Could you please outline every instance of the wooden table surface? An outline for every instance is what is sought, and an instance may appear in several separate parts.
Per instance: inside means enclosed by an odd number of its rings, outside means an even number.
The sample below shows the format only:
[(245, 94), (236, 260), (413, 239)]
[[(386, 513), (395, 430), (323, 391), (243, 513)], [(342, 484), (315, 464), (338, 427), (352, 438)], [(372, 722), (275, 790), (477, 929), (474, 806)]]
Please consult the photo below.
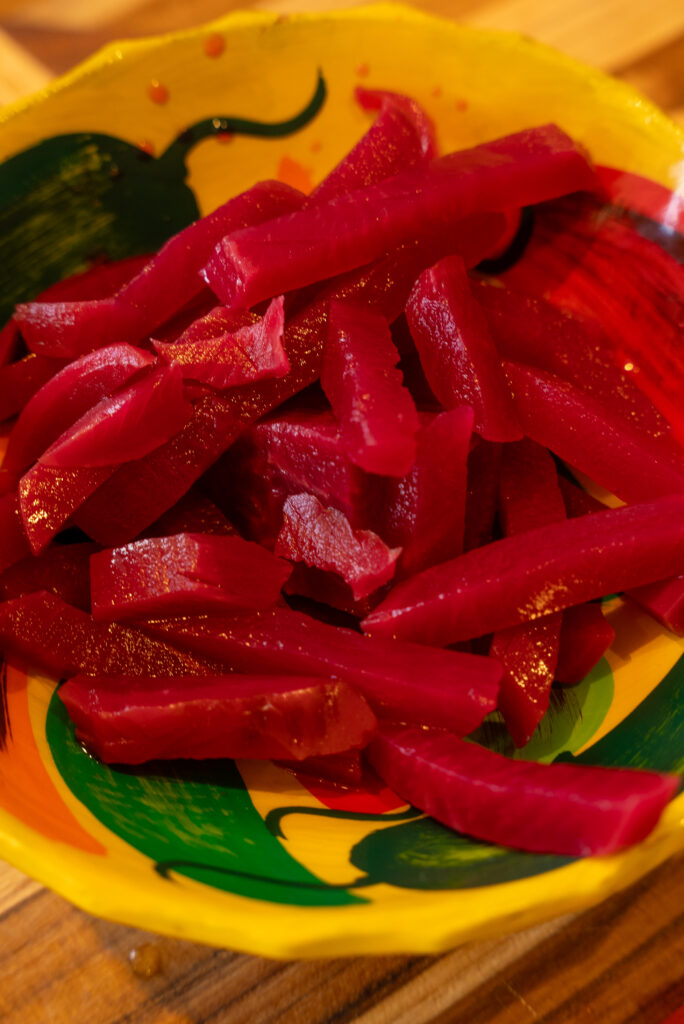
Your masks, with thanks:
[[(164, 938), (94, 919), (0, 862), (0, 1020), (5, 1024), (300, 1024), (453, 1024), (573, 1024), (582, 1021), (610, 1024), (684, 1024), (684, 954), (684, 857), (679, 858), (589, 912), (560, 919), (501, 940), (466, 945), (442, 957), (388, 957), (290, 963), (271, 961)], [(639, 88), (684, 124), (684, 0), (421, 0), (422, 8), (478, 25), (522, 31), (611, 72)], [(33, 90), (114, 38), (137, 36), (198, 24), (237, 6), (276, 10), (313, 9), (325, 6), (316, 0), (259, 0), (255, 4), (213, 0), (0, 0), (0, 104)]]

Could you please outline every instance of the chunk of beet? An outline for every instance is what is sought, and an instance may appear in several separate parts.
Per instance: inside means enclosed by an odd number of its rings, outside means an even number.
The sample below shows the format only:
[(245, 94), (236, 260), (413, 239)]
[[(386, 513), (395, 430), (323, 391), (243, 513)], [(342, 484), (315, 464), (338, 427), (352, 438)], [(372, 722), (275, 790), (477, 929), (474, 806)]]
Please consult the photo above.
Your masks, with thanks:
[(562, 614), (562, 622), (555, 678), (560, 683), (573, 685), (582, 681), (595, 666), (611, 645), (615, 637), (615, 631), (603, 614), (601, 604), (597, 602), (577, 605), (566, 609)]
[(497, 350), (492, 341), (483, 311), (473, 296), (463, 260), (458, 256), (449, 256), (422, 273), (412, 291), (406, 309), (407, 320), (420, 357), (421, 363), (431, 389), (444, 407), (450, 409), (469, 403), (474, 412), (474, 429), (488, 441), (514, 441), (523, 436)]
[(167, 537), (146, 539), (93, 555), (91, 562), (91, 584), (93, 615), (96, 620), (116, 620), (161, 615), (167, 616), (223, 610), (230, 611), (266, 608), (278, 600), (282, 586), (290, 573), (290, 567), (260, 546), (236, 536), (214, 536), (183, 533)]
[(171, 364), (178, 364), (184, 377), (207, 384), (219, 390), (272, 377), (283, 377), (291, 370), (282, 345), (284, 325), (284, 301), (281, 297), (271, 302), (263, 317), (246, 312), (231, 312), (219, 306), (197, 320), (173, 343), (153, 341), (156, 352)]
[(174, 235), (135, 277), (110, 298), (73, 302), (34, 302), (18, 306), (15, 316), (28, 347), (41, 354), (71, 358), (124, 339), (132, 344), (138, 343), (195, 297), (204, 288), (198, 272), (209, 257), (214, 247), (223, 236), (239, 227), (257, 223), (298, 208), (303, 200), (302, 194), (280, 182), (262, 182), (224, 204), (212, 213)]
[(573, 142), (555, 126), (544, 126), (446, 156), (424, 167), (413, 168), (386, 180), (278, 218), (265, 225), (233, 232), (221, 241), (203, 270), (205, 280), (227, 306), (246, 309), (262, 300), (343, 273), (380, 257), (386, 251), (415, 237), (432, 238), (464, 229), (455, 227), (470, 215), (492, 211), (505, 202), (506, 208), (526, 205), (583, 188), (591, 189), (596, 183), (594, 172)]
[(247, 537), (272, 547), (281, 528), (283, 504), (288, 497), (305, 491), (314, 495), (325, 505), (338, 509), (349, 521), (353, 528), (362, 528), (373, 521), (374, 510), (381, 500), (382, 482), (366, 474), (351, 462), (342, 446), (339, 428), (331, 412), (300, 410), (281, 414), (256, 424), (240, 438), (209, 473), (207, 487), (218, 503), (237, 524)]
[(115, 466), (87, 468), (60, 468), (37, 462), (20, 480), (18, 489), (20, 510), (26, 537), (34, 555), (40, 554), (54, 537), (70, 522), (72, 516), (80, 507), (114, 472)]
[(550, 525), (499, 540), (401, 582), (362, 624), (368, 633), (439, 645), (454, 643), (537, 618), (592, 599), (665, 578), (670, 573), (684, 572), (684, 496), (678, 495), (643, 504), (611, 509)]
[(307, 204), (319, 204), (355, 189), (381, 181), (409, 167), (426, 162), (436, 155), (434, 132), (427, 116), (415, 101), (398, 94), (377, 90), (356, 88), (355, 96), (365, 110), (380, 110), (374, 123), (358, 142), (310, 194)]
[(472, 430), (473, 414), (469, 405), (433, 416), (421, 413), (422, 425), (417, 438), (417, 451), (415, 463), (409, 474), (402, 479), (386, 481), (384, 506), (377, 525), (378, 532), (392, 545), (403, 548), (397, 575), (398, 579), (411, 575), (439, 562), (454, 557), (462, 552), (467, 482), (467, 463)]
[(293, 772), (298, 776), (323, 781), (334, 786), (347, 787), (360, 787), (363, 782), (363, 767), (360, 753), (357, 749), (337, 754), (307, 758), (301, 761), (283, 760), (277, 760), (278, 765)]
[(363, 698), (344, 682), (313, 677), (251, 676), (208, 677), (183, 684), (176, 678), (93, 677), (81, 675), (71, 679), (57, 691), (76, 727), (77, 738), (106, 763), (138, 764), (153, 760), (170, 759), (244, 758), (263, 759), (284, 757), (298, 759), (335, 754), (365, 745), (376, 730), (376, 719)]
[(684, 461), (681, 456), (627, 424), (623, 418), (591, 396), (558, 377), (544, 371), (506, 362), (506, 371), (513, 390), (518, 415), (526, 434), (584, 473), (597, 483), (627, 502), (647, 501), (660, 496), (684, 491)]
[(398, 547), (390, 550), (378, 535), (368, 530), (353, 530), (343, 513), (333, 508), (326, 508), (312, 494), (299, 494), (287, 498), (283, 507), (283, 525), (276, 542), (274, 553), (295, 562), (301, 562), (327, 573), (333, 573), (350, 586), (354, 600), (360, 600), (369, 596), (394, 576), (397, 560), (402, 551)]
[(389, 325), (382, 315), (348, 302), (335, 301), (330, 304), (328, 320), (328, 334), (323, 361), (321, 383), (339, 423), (343, 447), (352, 461), (368, 472), (388, 476), (404, 476), (412, 468), (416, 452), (416, 436), (419, 424), (415, 405), (409, 391), (404, 387), (401, 372), (395, 368), (400, 356), (391, 339)]
[[(516, 746), (521, 747), (529, 741), (547, 709), (558, 657), (562, 615), (557, 613), (531, 622), (525, 622), (495, 633), (490, 648), (490, 655), (502, 662), (503, 668), (499, 699), (499, 708)], [(505, 536), (513, 536), (565, 519), (566, 513), (553, 459), (545, 449), (527, 438), (521, 441), (504, 446), (500, 473), (499, 488), (500, 520)]]
[(382, 779), (400, 796), (448, 826), (482, 840), (526, 850), (572, 856), (606, 855), (643, 840), (654, 828), (664, 808), (677, 791), (679, 777), (651, 772), (558, 763), (549, 765), (513, 760), (443, 732), (411, 729), (382, 723), (380, 732), (369, 748), (369, 760)]
[(416, 724), (443, 725), (462, 735), (470, 733), (496, 705), (501, 666), (494, 659), (453, 651), (433, 650), (417, 645), (370, 639), (348, 629), (329, 625), (285, 608), (278, 607), (251, 617), (212, 617), (144, 622), (139, 626), (151, 635), (194, 653), (200, 657), (229, 664), (237, 671), (250, 673), (315, 674), (339, 677), (353, 685), (364, 695), (379, 716), (389, 716)]
[(28, 467), (63, 433), (100, 400), (111, 395), (140, 370), (151, 365), (155, 358), (150, 354), (126, 344), (117, 344), (91, 353), (69, 364), (50, 378), (26, 404), (10, 434), (3, 466), (9, 472), (20, 473)]
[(627, 595), (668, 629), (680, 636), (684, 636), (684, 573), (664, 580), (629, 590)]
[(109, 467), (140, 458), (161, 445), (180, 431), (192, 416), (192, 406), (184, 399), (182, 375), (178, 367), (160, 366), (110, 397), (103, 398), (83, 415), (40, 456), (39, 462), (45, 466), (66, 469)]
[(56, 595), (38, 592), (0, 603), (0, 650), (7, 656), (19, 656), (31, 665), (59, 679), (82, 672), (88, 675), (169, 676), (196, 676), (217, 674), (216, 662), (201, 659), (136, 630), (113, 623), (97, 623), (88, 614), (68, 604)]

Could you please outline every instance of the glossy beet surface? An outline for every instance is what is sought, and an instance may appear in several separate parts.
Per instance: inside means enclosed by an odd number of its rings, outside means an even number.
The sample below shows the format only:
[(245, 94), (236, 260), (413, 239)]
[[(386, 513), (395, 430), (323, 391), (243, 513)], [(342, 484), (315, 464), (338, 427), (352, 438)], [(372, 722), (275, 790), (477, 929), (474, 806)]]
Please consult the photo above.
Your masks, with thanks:
[(299, 759), (337, 753), (365, 745), (375, 731), (376, 720), (363, 698), (343, 682), (312, 677), (244, 676), (209, 677), (181, 685), (177, 678), (146, 679), (117, 676), (93, 677), (81, 675), (69, 680), (58, 692), (76, 726), (77, 735), (93, 753), (106, 762), (137, 764), (153, 760), (187, 758), (286, 758)]
[(343, 513), (333, 508), (325, 508), (314, 495), (300, 494), (286, 499), (283, 508), (283, 525), (276, 542), (275, 554), (341, 578), (351, 589), (354, 600), (359, 600), (368, 596), (393, 578), (401, 549), (389, 549), (378, 535), (368, 530), (353, 530)]
[(155, 350), (167, 361), (180, 367), (184, 378), (201, 382), (219, 390), (272, 377), (283, 377), (289, 372), (290, 367), (282, 345), (284, 325), (284, 303), (281, 297), (272, 301), (262, 317), (244, 312), (232, 313), (219, 306), (195, 321), (173, 342), (153, 342)]
[(684, 496), (675, 496), (644, 504), (613, 509), (557, 523), (503, 539), (428, 570), (400, 584), (363, 623), (370, 634), (443, 645), (475, 637), (549, 614), (594, 598), (659, 579), (679, 569), (684, 571)]
[(381, 724), (379, 736), (371, 744), (369, 755), (376, 772), (401, 796), (448, 826), (482, 840), (526, 850), (575, 856), (606, 855), (641, 840), (650, 832), (679, 785), (679, 777), (648, 772), (559, 763), (550, 765), (511, 760), (484, 748), (437, 730), (431, 732)]
[(407, 320), (429, 384), (442, 405), (449, 410), (467, 403), (473, 408), (475, 429), (485, 439), (491, 441), (513, 441), (521, 438), (522, 434), (498, 352), (491, 339), (485, 316), (473, 295), (463, 261), (457, 256), (450, 256), (423, 272), (414, 286), (406, 308)]
[(350, 303), (335, 301), (330, 304), (328, 315), (328, 332), (321, 375), (321, 384), (339, 423), (342, 445), (352, 462), (368, 472), (386, 476), (403, 476), (410, 471), (415, 459), (418, 416), (411, 394), (403, 384), (401, 372), (396, 368), (400, 356), (391, 338), (388, 324), (382, 315)]
[(263, 182), (222, 205), (210, 215), (199, 220), (172, 237), (137, 275), (110, 298), (78, 302), (30, 303), (18, 308), (16, 318), (26, 342), (32, 350), (46, 355), (72, 357), (124, 339), (133, 344), (141, 341), (200, 292), (203, 286), (198, 272), (221, 237), (237, 227), (255, 223), (297, 208), (303, 199), (300, 193), (279, 182)]
[(470, 733), (496, 705), (501, 666), (492, 659), (451, 651), (434, 650), (417, 645), (367, 638), (351, 630), (328, 625), (285, 608), (275, 608), (257, 616), (247, 617), (210, 617), (141, 623), (141, 629), (203, 658), (230, 664), (236, 671), (249, 673), (324, 674), (341, 678), (358, 688), (378, 714), (420, 724), (443, 725), (462, 735)]
[(443, 157), (424, 168), (410, 169), (397, 176), (275, 220), (265, 227), (236, 231), (221, 242), (204, 269), (205, 279), (225, 305), (245, 308), (274, 295), (320, 281), (377, 258), (391, 248), (415, 237), (428, 238), (459, 231), (455, 227), (470, 215), (505, 207), (526, 205), (579, 189), (595, 187), (594, 172), (567, 135), (553, 126), (545, 126)]
[(249, 610), (268, 607), (278, 599), (281, 588), (290, 573), (289, 565), (255, 544), (236, 536), (211, 536), (202, 534), (181, 533), (167, 537), (146, 539), (95, 554), (91, 560), (91, 577), (93, 614), (96, 619), (122, 619), (208, 612), (215, 610)]

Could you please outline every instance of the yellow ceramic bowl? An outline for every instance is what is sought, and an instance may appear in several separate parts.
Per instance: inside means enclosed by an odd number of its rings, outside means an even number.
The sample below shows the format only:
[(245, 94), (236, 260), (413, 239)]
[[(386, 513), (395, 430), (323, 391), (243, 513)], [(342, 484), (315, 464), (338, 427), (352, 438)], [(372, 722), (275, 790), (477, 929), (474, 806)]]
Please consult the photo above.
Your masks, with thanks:
[[(4, 301), (36, 289), (43, 277), (65, 272), (103, 248), (116, 255), (139, 251), (192, 218), (261, 178), (279, 177), (305, 188), (320, 179), (364, 131), (369, 121), (351, 99), (356, 83), (404, 91), (421, 101), (435, 120), (443, 149), (462, 147), (537, 123), (555, 121), (587, 146), (597, 162), (676, 187), (684, 165), (684, 136), (657, 109), (624, 85), (518, 36), (467, 29), (398, 7), (380, 6), (347, 12), (285, 18), (241, 13), (187, 33), (111, 46), (44, 91), (0, 113), (0, 204), (30, 191), (39, 198), (0, 245), (3, 259), (36, 243), (25, 272), (4, 284)], [(684, 845), (684, 795), (674, 799), (649, 840), (617, 856), (579, 861), (514, 853), (469, 841), (422, 818), (414, 819), (384, 792), (341, 796), (303, 783), (271, 764), (210, 765), (167, 776), (109, 770), (87, 757), (75, 742), (49, 678), (10, 668), (0, 723), (0, 855), (88, 911), (133, 925), (265, 955), (289, 957), (435, 951), (587, 906), (641, 876)], [(525, 753), (548, 761), (563, 751), (601, 763), (636, 763), (682, 769), (683, 695), (682, 641), (664, 634), (645, 617), (615, 602), (606, 609), (618, 633), (614, 648)], [(252, 133), (213, 138), (223, 117), (258, 122)], [(86, 140), (77, 133), (105, 133), (110, 139)], [(71, 239), (55, 255), (53, 238)]]

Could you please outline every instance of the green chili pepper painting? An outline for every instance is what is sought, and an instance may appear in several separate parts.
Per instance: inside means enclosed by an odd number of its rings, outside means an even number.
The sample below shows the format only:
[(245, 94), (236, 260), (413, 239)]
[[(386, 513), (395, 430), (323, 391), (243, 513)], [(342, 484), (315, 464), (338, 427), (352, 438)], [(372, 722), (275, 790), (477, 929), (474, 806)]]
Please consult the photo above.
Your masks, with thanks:
[(9, 158), (0, 167), (0, 325), (10, 317), (14, 304), (31, 298), (56, 281), (87, 268), (90, 263), (101, 258), (116, 259), (150, 252), (201, 215), (194, 194), (187, 184), (186, 158), (193, 147), (205, 138), (228, 133), (275, 139), (295, 133), (315, 118), (325, 102), (326, 86), (320, 71), (315, 88), (307, 104), (290, 118), (277, 122), (259, 121), (221, 115), (199, 121), (182, 132), (160, 156), (154, 157), (139, 147), (111, 135), (87, 132), (53, 136)]

